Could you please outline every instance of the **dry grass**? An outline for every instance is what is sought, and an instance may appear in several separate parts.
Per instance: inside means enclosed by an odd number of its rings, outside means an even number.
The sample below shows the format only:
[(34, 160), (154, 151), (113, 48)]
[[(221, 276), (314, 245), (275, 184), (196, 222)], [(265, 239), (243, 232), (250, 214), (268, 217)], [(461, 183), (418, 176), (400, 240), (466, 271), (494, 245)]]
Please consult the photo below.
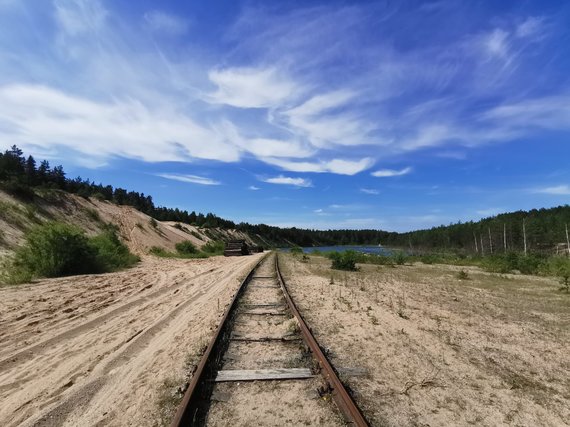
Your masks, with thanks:
[(560, 290), (556, 280), (542, 277), (486, 273), (477, 268), (420, 264), (392, 267), (360, 265), (360, 271), (341, 273), (330, 271), (330, 260), (312, 256), (309, 263), (301, 263), (290, 257), (282, 256), (283, 271), (292, 295), (322, 345), (332, 350), (333, 362), (338, 366), (362, 366), (370, 370), (370, 379), (348, 378), (349, 384), (356, 391), (360, 403), (373, 425), (496, 425), (501, 423), (523, 425), (562, 425), (570, 416), (567, 402), (570, 397), (570, 387), (568, 349), (570, 345), (570, 297)]

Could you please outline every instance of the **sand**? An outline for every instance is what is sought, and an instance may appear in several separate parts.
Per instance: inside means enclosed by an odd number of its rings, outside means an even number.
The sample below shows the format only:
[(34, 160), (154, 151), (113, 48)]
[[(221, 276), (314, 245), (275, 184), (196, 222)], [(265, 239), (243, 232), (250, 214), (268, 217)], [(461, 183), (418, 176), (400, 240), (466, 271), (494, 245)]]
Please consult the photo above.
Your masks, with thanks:
[(183, 378), (186, 360), (193, 352), (211, 338), (222, 314), (244, 276), (262, 255), (258, 254), (247, 257), (226, 258), (222, 257), (194, 260), (164, 259), (145, 256), (137, 267), (118, 273), (41, 280), (34, 284), (0, 288), (0, 426), (32, 425), (51, 426), (146, 426), (157, 425), (157, 403), (164, 379), (175, 377)]
[(361, 265), (361, 272), (347, 273), (330, 270), (330, 260), (313, 256), (307, 264), (288, 255), (280, 255), (283, 270), (293, 298), (321, 345), (325, 346), (334, 366), (366, 367), (368, 377), (345, 377), (368, 419), (376, 426), (564, 426), (570, 423), (570, 296), (560, 292), (555, 279), (514, 275), (500, 275), (485, 273), (476, 268), (468, 268), (469, 281), (457, 277), (458, 267), (432, 265), (399, 266), (395, 268)]

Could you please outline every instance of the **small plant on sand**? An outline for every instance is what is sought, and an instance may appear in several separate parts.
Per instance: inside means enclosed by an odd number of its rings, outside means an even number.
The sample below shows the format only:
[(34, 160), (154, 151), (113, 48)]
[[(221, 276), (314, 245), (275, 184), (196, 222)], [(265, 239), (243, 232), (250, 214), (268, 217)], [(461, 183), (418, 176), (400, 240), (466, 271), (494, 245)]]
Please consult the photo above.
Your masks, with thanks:
[(404, 265), (407, 259), (407, 258), (406, 254), (402, 251), (395, 251), (392, 256), (393, 261), (398, 265)]
[(467, 271), (463, 269), (462, 269), (457, 272), (456, 277), (460, 280), (469, 280), (469, 275)]
[(183, 254), (195, 254), (197, 251), (196, 247), (195, 247), (191, 241), (187, 240), (183, 241), (176, 244), (175, 247), (178, 253)]
[(158, 227), (158, 223), (154, 218), (150, 218), (149, 221), (150, 226), (155, 229)]
[(301, 260), (301, 262), (306, 263), (308, 263), (310, 259), (306, 254), (303, 254)]
[(337, 252), (330, 253), (330, 258), (332, 261), (331, 268), (333, 269), (349, 271), (357, 271), (356, 263), (357, 257), (356, 251), (348, 250), (341, 253)]
[(297, 256), (303, 254), (303, 250), (302, 248), (298, 246), (295, 246), (290, 249), (290, 253), (295, 256)]

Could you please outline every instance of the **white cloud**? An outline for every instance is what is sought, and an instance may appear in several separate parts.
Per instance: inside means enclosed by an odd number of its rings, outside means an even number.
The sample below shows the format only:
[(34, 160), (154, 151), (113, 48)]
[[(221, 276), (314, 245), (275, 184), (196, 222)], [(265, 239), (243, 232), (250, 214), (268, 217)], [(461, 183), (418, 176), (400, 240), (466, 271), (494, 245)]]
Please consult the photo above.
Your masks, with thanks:
[(408, 174), (412, 171), (412, 167), (406, 167), (400, 170), (386, 169), (382, 169), (371, 173), (372, 176), (379, 177), (391, 177), (402, 176)]
[(509, 54), (510, 43), (508, 42), (509, 34), (507, 31), (497, 28), (490, 33), (485, 36), (484, 41), (484, 45), (487, 52), (490, 56), (495, 57), (506, 58)]
[(260, 188), (253, 185), (249, 186), (248, 189), (252, 191), (256, 191), (260, 190)]
[(517, 26), (515, 33), (517, 37), (524, 38), (539, 38), (542, 36), (544, 29), (544, 18), (540, 17), (529, 17)]
[(26, 149), (32, 145), (39, 148), (63, 147), (79, 153), (104, 159), (120, 156), (149, 162), (172, 161), (187, 161), (195, 158), (233, 162), (240, 159), (240, 150), (220, 136), (216, 130), (203, 127), (186, 116), (170, 111), (163, 110), (157, 111), (133, 100), (117, 100), (105, 103), (72, 96), (46, 86), (13, 85), (0, 87), (0, 137)]
[(360, 192), (371, 195), (376, 195), (380, 194), (379, 190), (373, 189), (362, 188), (361, 187)]
[(187, 32), (189, 25), (187, 21), (177, 16), (158, 10), (150, 11), (144, 14), (144, 19), (148, 27), (153, 31), (165, 33), (171, 35), (182, 35)]
[(220, 185), (222, 184), (218, 181), (205, 177), (198, 176), (194, 175), (182, 174), (177, 174), (161, 173), (156, 175), (167, 179), (179, 181), (189, 183), (193, 183), (203, 185)]
[(505, 126), (522, 128), (535, 127), (539, 127), (549, 129), (566, 129), (570, 128), (570, 95), (564, 94), (553, 96), (523, 100), (518, 102), (508, 103), (492, 108), (480, 117), (484, 120), (494, 120), (498, 125)]
[(99, 1), (93, 0), (56, 0), (54, 3), (56, 20), (60, 25), (61, 29), (70, 36), (76, 36), (84, 33), (96, 31), (104, 26), (108, 12)]
[(570, 185), (556, 185), (558, 186), (554, 186), (534, 189), (532, 192), (537, 193), (547, 194), (554, 195), (570, 195)]
[(287, 177), (280, 175), (276, 177), (262, 179), (263, 182), (274, 184), (285, 185), (289, 185), (299, 187), (311, 187), (312, 183), (310, 180), (298, 177), (295, 178), (291, 177)]
[(358, 161), (354, 161), (339, 159), (333, 159), (328, 161), (312, 162), (292, 161), (267, 157), (262, 160), (269, 164), (277, 166), (285, 170), (295, 172), (307, 172), (324, 173), (326, 172), (345, 175), (354, 175), (369, 168), (374, 164), (374, 160), (371, 158), (364, 158)]
[(266, 108), (278, 106), (301, 90), (293, 81), (282, 75), (274, 68), (243, 68), (216, 69), (209, 72), (209, 79), (218, 87), (217, 91), (207, 96), (206, 101), (243, 108)]

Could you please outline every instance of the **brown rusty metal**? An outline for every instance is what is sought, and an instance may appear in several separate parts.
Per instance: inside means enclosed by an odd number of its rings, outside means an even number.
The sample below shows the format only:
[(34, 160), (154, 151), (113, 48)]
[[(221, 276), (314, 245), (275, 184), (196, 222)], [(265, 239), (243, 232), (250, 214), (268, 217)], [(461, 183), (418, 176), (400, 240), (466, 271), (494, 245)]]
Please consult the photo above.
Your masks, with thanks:
[(318, 344), (311, 331), (305, 322), (289, 294), (284, 280), (279, 269), (278, 257), (276, 254), (275, 259), (275, 264), (278, 280), (283, 291), (286, 300), (292, 313), (298, 321), (303, 338), (305, 342), (312, 352), (318, 363), (321, 369), (321, 373), (330, 390), (332, 390), (332, 397), (348, 423), (356, 426), (363, 427), (369, 425), (352, 398), (338, 377), (338, 376)]
[(214, 349), (220, 345), (224, 337), (224, 329), (227, 325), (228, 320), (236, 310), (237, 305), (236, 303), (245, 288), (246, 284), (251, 280), (256, 269), (267, 256), (267, 255), (260, 259), (258, 263), (253, 267), (241, 284), (233, 298), (230, 305), (224, 314), (214, 336), (210, 342), (198, 365), (189, 385), (180, 404), (170, 427), (190, 426), (195, 425), (201, 402), (205, 396), (199, 395), (198, 391), (203, 384), (208, 381), (208, 373), (206, 368), (217, 357), (221, 357)]

